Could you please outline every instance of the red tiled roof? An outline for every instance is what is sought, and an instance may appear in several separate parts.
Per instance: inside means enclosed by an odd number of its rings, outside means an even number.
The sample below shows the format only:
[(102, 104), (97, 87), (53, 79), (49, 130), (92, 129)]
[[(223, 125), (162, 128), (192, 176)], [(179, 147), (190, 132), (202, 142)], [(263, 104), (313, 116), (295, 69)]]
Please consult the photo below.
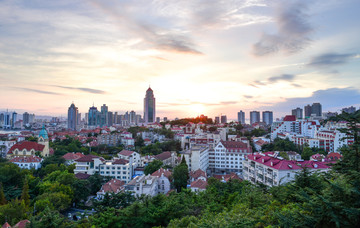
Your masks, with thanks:
[(7, 221), (6, 224), (5, 222), (1, 228), (11, 228), (11, 227)]
[(134, 152), (135, 151), (123, 150), (120, 152), (118, 153), (124, 156), (129, 156), (133, 154)]
[(86, 155), (82, 155), (84, 154), (77, 152), (79, 153), (68, 153), (63, 156), (64, 159), (67, 160), (75, 160), (85, 156)]
[(83, 173), (77, 173), (76, 175), (75, 173), (75, 177), (78, 179), (88, 179), (91, 175)]
[(9, 161), (13, 163), (15, 162), (18, 163), (40, 163), (42, 160), (42, 158), (35, 156), (21, 156), (17, 157), (15, 157)]
[(247, 144), (239, 141), (222, 141), (221, 139), (221, 143), (225, 146), (224, 147), (228, 149), (231, 148), (231, 149), (234, 148), (247, 148), (248, 146)]
[(332, 152), (333, 153), (329, 153), (327, 156), (327, 158), (333, 161), (334, 160), (338, 160), (342, 158), (342, 155), (338, 153)]
[(194, 181), (190, 184), (191, 188), (193, 188), (206, 189), (207, 185), (208, 185), (207, 181), (205, 181), (201, 179), (196, 179), (198, 180)]
[(205, 172), (203, 170), (199, 169), (195, 171), (191, 171), (189, 175), (191, 175), (189, 176), (195, 179), (197, 179), (202, 176), (206, 178), (207, 178), (207, 176)]
[(36, 151), (43, 151), (43, 150), (45, 147), (45, 145), (40, 144), (36, 142), (28, 141), (23, 141), (21, 142), (16, 144), (11, 147), (8, 153), (10, 154), (13, 153), (14, 150), (17, 149), (20, 151), (23, 151), (21, 150), (26, 149), (27, 151), (31, 151), (29, 150), (34, 149)]
[(242, 180), (242, 179), (238, 177), (235, 173), (229, 173), (231, 174), (221, 175), (213, 175), (213, 177), (219, 180), (225, 180), (223, 181), (227, 182), (232, 179), (233, 180)]
[(296, 116), (294, 115), (288, 115), (284, 117), (283, 121), (296, 121)]
[(26, 227), (29, 222), (30, 224), (30, 221), (28, 220), (21, 220), (23, 221), (19, 221), (15, 226), (14, 224), (13, 228), (25, 228)]
[(155, 156), (155, 159), (159, 160), (163, 160), (162, 161), (167, 159), (171, 157), (171, 152), (164, 152)]
[(124, 165), (129, 163), (129, 161), (124, 159), (117, 159), (113, 161), (112, 164), (119, 164)]
[(99, 158), (99, 156), (91, 155), (86, 155), (82, 157), (77, 159), (76, 161), (79, 162), (92, 162), (94, 158)]
[(166, 169), (166, 170), (162, 168), (160, 168), (160, 169), (151, 174), (151, 176), (154, 176), (161, 177), (161, 176), (163, 173), (165, 177), (169, 178), (172, 174), (169, 170)]
[(123, 187), (122, 187), (125, 183), (123, 181), (116, 179), (112, 179), (102, 186), (100, 191), (98, 192), (103, 192), (101, 191), (112, 193), (116, 193), (120, 191)]

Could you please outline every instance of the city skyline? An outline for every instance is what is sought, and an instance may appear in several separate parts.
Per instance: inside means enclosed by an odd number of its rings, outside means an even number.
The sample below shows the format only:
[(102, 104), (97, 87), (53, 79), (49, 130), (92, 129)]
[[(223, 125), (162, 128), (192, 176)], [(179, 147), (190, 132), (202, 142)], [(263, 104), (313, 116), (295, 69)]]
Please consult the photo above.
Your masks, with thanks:
[(307, 104), (322, 103), (322, 111), (336, 111), (352, 105), (358, 108), (360, 104), (359, 52), (360, 28), (356, 25), (360, 18), (356, 10), (360, 7), (359, 1), (235, 1), (227, 3), (192, 1), (143, 1), (103, 2), (94, 0), (82, 2), (67, 1), (55, 2), (40, 1), (33, 3), (25, 1), (0, 1), (1, 44), (0, 49), (0, 110), (15, 110), (19, 113), (27, 112), (42, 115), (66, 115), (66, 110), (73, 101), (81, 113), (86, 113), (93, 103), (98, 107), (105, 103), (113, 110), (143, 112), (143, 92), (149, 85), (156, 92), (157, 106), (157, 116), (178, 117), (189, 117), (203, 114), (212, 118), (225, 114), (230, 119), (237, 119), (237, 112), (242, 109), (248, 116), (250, 111), (273, 111), (275, 119), (290, 113), (297, 107), (304, 108)]

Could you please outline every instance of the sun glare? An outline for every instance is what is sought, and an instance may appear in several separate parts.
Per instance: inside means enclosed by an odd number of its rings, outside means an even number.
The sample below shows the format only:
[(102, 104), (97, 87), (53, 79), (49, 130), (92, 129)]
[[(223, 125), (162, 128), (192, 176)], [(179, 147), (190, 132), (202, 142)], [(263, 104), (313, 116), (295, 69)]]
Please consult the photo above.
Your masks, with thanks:
[(191, 106), (190, 104), (189, 112), (195, 116), (195, 115), (199, 115), (204, 114), (205, 110), (205, 106), (202, 104), (192, 104)]

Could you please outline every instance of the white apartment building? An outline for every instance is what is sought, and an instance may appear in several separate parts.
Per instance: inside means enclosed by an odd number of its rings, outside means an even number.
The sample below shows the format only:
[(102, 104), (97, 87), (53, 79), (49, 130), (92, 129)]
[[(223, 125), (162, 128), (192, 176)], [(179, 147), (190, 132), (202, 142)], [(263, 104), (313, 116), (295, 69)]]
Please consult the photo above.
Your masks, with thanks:
[(189, 171), (194, 171), (200, 169), (206, 172), (209, 166), (209, 147), (198, 146), (194, 146), (190, 149), (186, 150), (183, 154), (184, 157), (189, 169)]
[(34, 169), (36, 170), (40, 168), (41, 167), (41, 163), (43, 160), (42, 158), (35, 156), (16, 156), (18, 157), (14, 157), (9, 161), (14, 164), (15, 164), (21, 168), (24, 169)]
[(209, 152), (209, 167), (213, 173), (225, 173), (230, 174), (228, 173), (234, 172), (241, 176), (243, 169), (243, 162), (247, 154), (253, 153), (249, 142), (246, 143), (242, 141), (220, 141), (216, 146), (213, 151)]
[(122, 159), (116, 159), (115, 160), (107, 161), (102, 162), (104, 163), (99, 165), (99, 171), (101, 176), (108, 176), (114, 178), (112, 179), (117, 179), (127, 183), (131, 181), (133, 173), (131, 166), (128, 160)]
[(244, 162), (244, 167), (243, 178), (253, 183), (260, 183), (264, 184), (268, 186), (274, 186), (284, 184), (293, 180), (298, 172), (300, 172), (304, 167), (308, 168), (312, 172), (317, 171), (326, 172), (331, 168), (323, 162), (313, 161), (292, 161), (286, 160), (277, 156), (277, 154), (272, 155), (264, 153), (255, 153), (247, 156)]
[(150, 174), (148, 175), (138, 176), (136, 177), (127, 184), (125, 186), (125, 190), (128, 191), (132, 192), (135, 196), (140, 196), (144, 194), (144, 195), (155, 196), (158, 194), (158, 181), (159, 177), (155, 176), (151, 176)]
[(102, 163), (106, 160), (101, 157), (100, 157), (93, 155), (86, 155), (74, 161), (76, 165), (74, 170), (74, 174), (81, 173), (92, 175), (96, 173), (99, 173), (99, 168)]

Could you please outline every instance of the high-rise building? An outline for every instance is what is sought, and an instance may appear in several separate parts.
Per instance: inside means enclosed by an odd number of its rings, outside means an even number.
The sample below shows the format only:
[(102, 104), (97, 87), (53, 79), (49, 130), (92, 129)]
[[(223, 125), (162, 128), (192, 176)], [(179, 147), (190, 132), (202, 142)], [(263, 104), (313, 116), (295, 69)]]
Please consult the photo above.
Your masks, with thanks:
[(260, 112), (258, 111), (251, 111), (250, 114), (250, 124), (252, 124), (260, 122)]
[(107, 104), (103, 104), (103, 106), (101, 106), (101, 115), (99, 115), (100, 126), (102, 127), (104, 126), (108, 126), (108, 106), (105, 105)]
[(149, 87), (147, 91), (146, 90), (146, 95), (144, 99), (144, 117), (145, 123), (151, 123), (155, 122), (156, 104), (155, 98), (153, 92), (153, 90)]
[(108, 112), (107, 115), (107, 126), (112, 126), (113, 124), (113, 112)]
[(160, 123), (160, 117), (156, 117), (156, 123)]
[(164, 122), (167, 122), (168, 120), (167, 116), (166, 118), (165, 116), (163, 119)]
[(303, 117), (303, 109), (302, 109), (298, 107), (297, 108), (292, 110), (292, 115), (296, 116), (297, 119), (302, 119)]
[(273, 122), (273, 112), (271, 111), (263, 111), (262, 114), (262, 121), (266, 123), (267, 125), (271, 125)]
[(307, 118), (311, 116), (312, 110), (312, 106), (308, 104), (308, 106), (307, 104), (304, 108), (304, 114), (305, 118)]
[(313, 103), (311, 109), (312, 110), (311, 114), (317, 116), (317, 117), (321, 117), (322, 115), (322, 107), (320, 103)]
[(135, 123), (136, 125), (136, 112), (132, 110), (129, 115), (129, 123), (134, 125)]
[(77, 125), (80, 125), (81, 123), (81, 113), (78, 113), (77, 120)]
[(227, 123), (227, 116), (225, 115), (221, 115), (221, 123), (223, 124)]
[(221, 123), (220, 122), (220, 117), (216, 116), (218, 117), (215, 117), (215, 124)]
[(23, 125), (29, 124), (29, 114), (30, 113), (27, 112), (23, 113)]
[(242, 124), (245, 124), (245, 111), (244, 113), (241, 109), (239, 113), (238, 111), (238, 122)]
[(97, 119), (98, 113), (97, 106), (96, 108), (93, 104), (93, 106), (89, 108), (88, 117), (88, 126), (96, 126), (97, 124)]
[(77, 124), (78, 120), (77, 122), (78, 114), (78, 109), (74, 104), (73, 102), (68, 109), (68, 129), (75, 130), (76, 130)]

